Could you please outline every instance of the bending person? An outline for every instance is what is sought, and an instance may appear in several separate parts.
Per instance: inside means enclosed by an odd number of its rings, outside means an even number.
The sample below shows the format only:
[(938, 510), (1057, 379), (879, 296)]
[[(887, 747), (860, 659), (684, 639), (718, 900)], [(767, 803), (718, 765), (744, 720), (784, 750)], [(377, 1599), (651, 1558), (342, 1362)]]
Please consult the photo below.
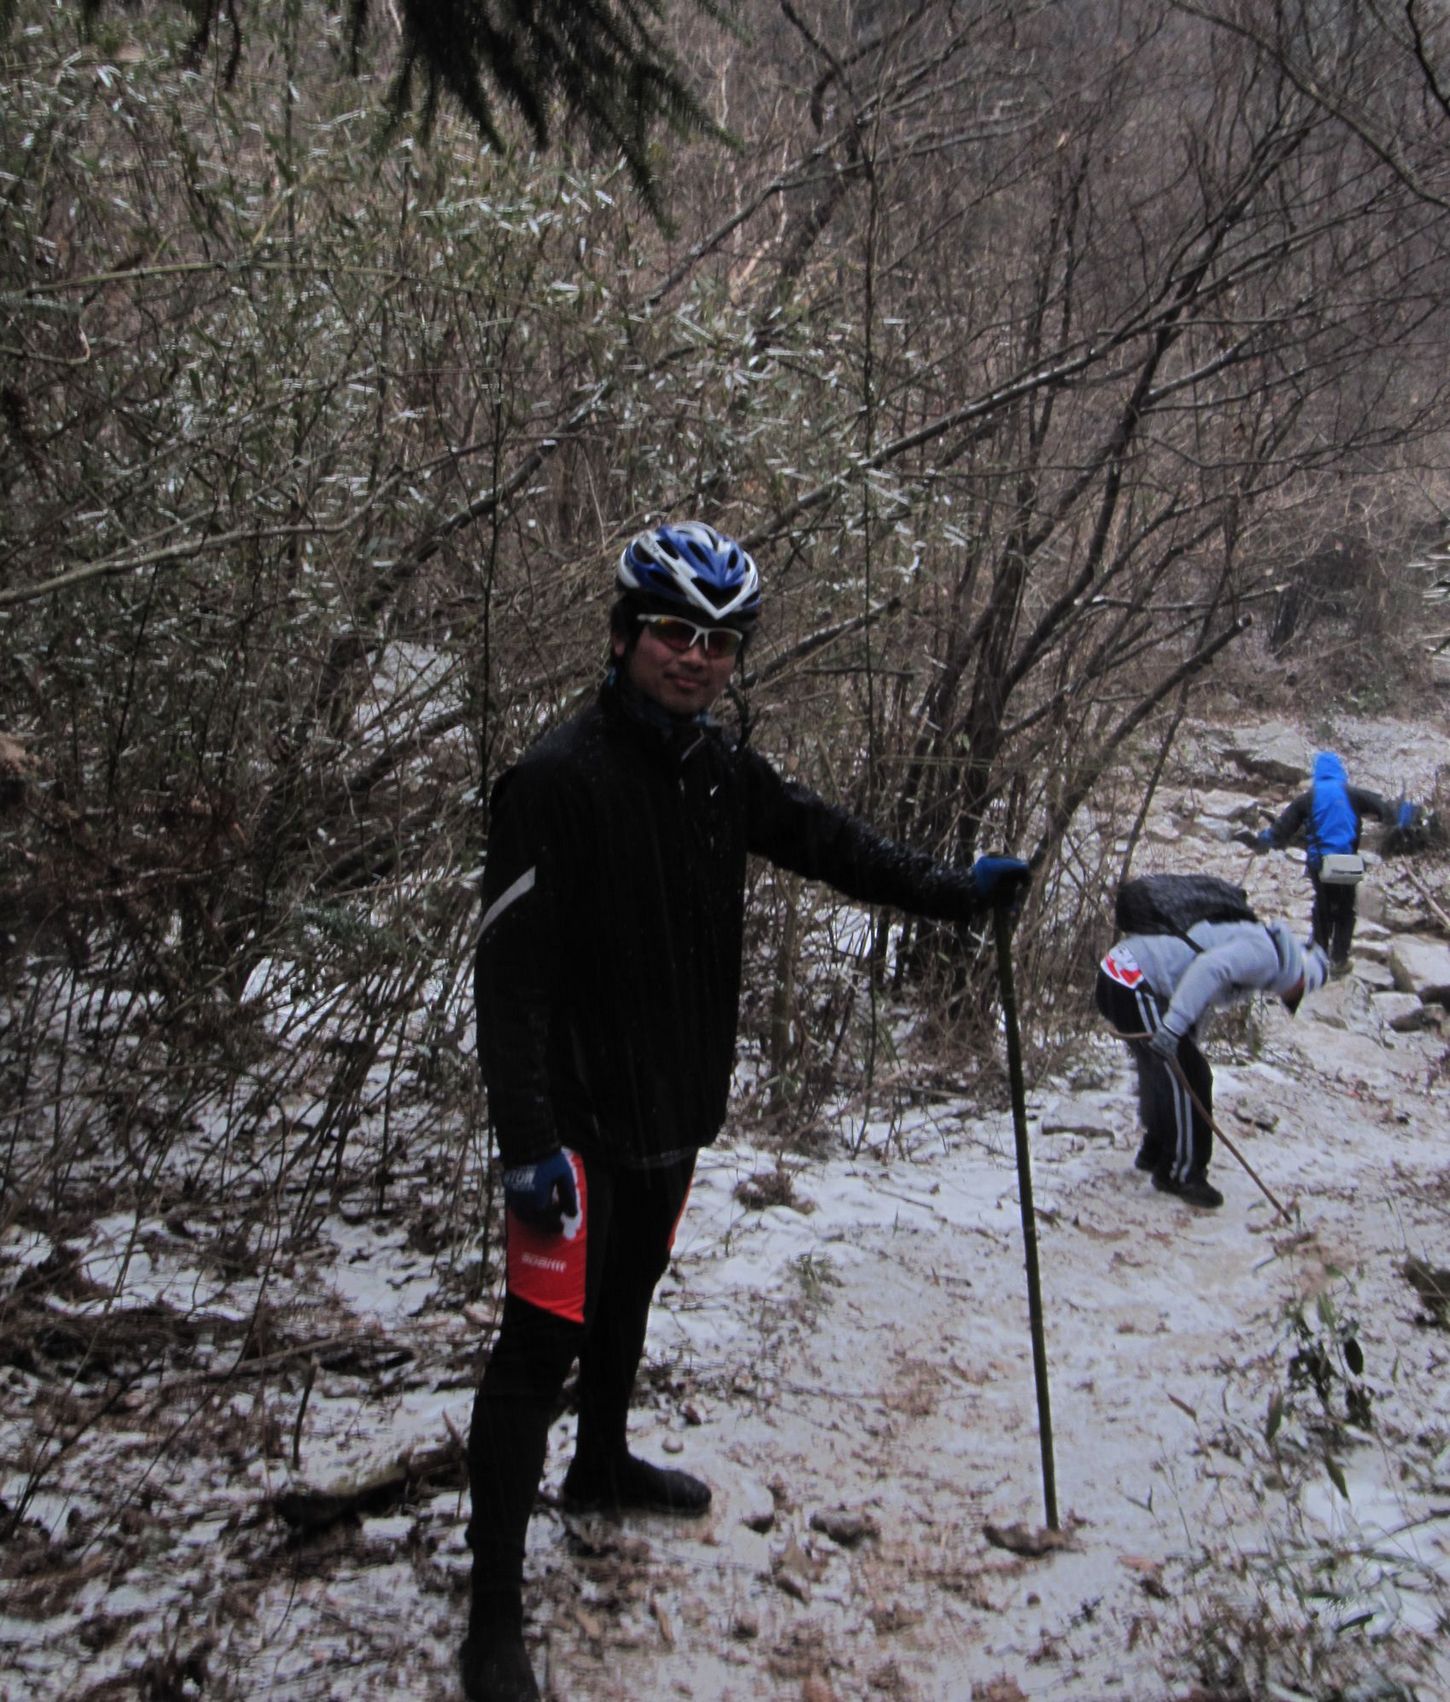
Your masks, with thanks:
[[(1278, 996), (1293, 1015), (1304, 995), (1323, 986), (1329, 965), (1318, 945), (1301, 946), (1286, 922), (1197, 922), (1184, 934), (1138, 934), (1119, 939), (1101, 962), (1096, 983), (1096, 1005), (1116, 1033), (1125, 1038), (1136, 1064), (1140, 1113), (1145, 1132), (1135, 1166), (1151, 1172), (1155, 1187), (1202, 1208), (1222, 1206), (1224, 1196), (1206, 1179), (1212, 1152), (1212, 1070), (1198, 1043), (1200, 1026), (1213, 1009), (1261, 992)], [(1176, 1060), (1188, 1085), (1181, 1079), (1168, 1060)]]

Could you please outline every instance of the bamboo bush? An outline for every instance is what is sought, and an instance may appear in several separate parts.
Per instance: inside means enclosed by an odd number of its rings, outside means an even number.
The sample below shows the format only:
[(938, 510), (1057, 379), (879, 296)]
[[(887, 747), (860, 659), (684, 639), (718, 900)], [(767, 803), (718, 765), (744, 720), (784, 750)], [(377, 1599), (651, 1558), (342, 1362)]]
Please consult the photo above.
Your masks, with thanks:
[[(23, 805), (4, 816), (6, 1209), (197, 1182), (177, 1132), (221, 1122), (222, 1180), (238, 1171), (300, 1237), (340, 1190), (385, 1202), (407, 1162), (456, 1175), (485, 1141), (471, 1060), (468, 962), (491, 779), (598, 680), (613, 554), (651, 518), (704, 513), (758, 552), (770, 595), (743, 700), (755, 740), (809, 782), (913, 843), (958, 860), (1001, 847), (1039, 856), (1038, 889), (1018, 936), (1025, 1010), (1082, 970), (1099, 872), (1089, 820), (1130, 740), (1163, 732), (1224, 656), (1258, 645), (1284, 552), (1269, 545), (1349, 472), (1398, 525), (1443, 429), (1444, 396), (1422, 376), (1443, 335), (1444, 247), (1437, 211), (1244, 34), (1144, 5), (1103, 39), (1073, 9), (1001, 3), (971, 12), (937, 4), (858, 20), (748, 8), (748, 35), (691, 33), (693, 61), (739, 151), (699, 138), (670, 161), (668, 226), (645, 217), (613, 160), (492, 148), (444, 112), (428, 140), (385, 122), (386, 54), (350, 75), (339, 25), (307, 4), (251, 12), (239, 67), (221, 38), (198, 57), (169, 9), (106, 13), (87, 44), (66, 9), (20, 5), (4, 48), (3, 481), (0, 726), (28, 764)], [(887, 1017), (921, 997), (982, 1060), (995, 1054), (989, 988), (971, 939), (882, 917), (862, 936), (823, 894), (778, 892), (763, 873), (752, 950), (821, 938), (851, 943), (776, 965), (794, 1008), (746, 1007), (773, 1077), (809, 1077), (805, 1116), (872, 1076)]]

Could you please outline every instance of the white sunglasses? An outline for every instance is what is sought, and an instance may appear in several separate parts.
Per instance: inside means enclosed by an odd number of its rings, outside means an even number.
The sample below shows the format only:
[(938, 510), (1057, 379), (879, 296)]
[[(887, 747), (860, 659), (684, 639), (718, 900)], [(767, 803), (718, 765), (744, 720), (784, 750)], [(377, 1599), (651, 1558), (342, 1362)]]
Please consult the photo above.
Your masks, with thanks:
[(649, 627), (660, 642), (673, 652), (683, 655), (698, 643), (706, 656), (713, 660), (736, 656), (744, 641), (744, 635), (736, 629), (718, 626), (705, 627), (683, 618), (664, 614), (646, 614), (638, 617), (641, 624)]

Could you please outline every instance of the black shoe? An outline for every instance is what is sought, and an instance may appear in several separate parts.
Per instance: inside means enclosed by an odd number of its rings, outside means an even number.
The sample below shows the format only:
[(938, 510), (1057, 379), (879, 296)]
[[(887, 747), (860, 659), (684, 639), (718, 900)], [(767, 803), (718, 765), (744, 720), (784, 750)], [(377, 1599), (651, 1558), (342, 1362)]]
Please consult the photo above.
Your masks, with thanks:
[(520, 1632), (509, 1630), (486, 1635), (470, 1633), (459, 1649), (459, 1668), (463, 1692), (470, 1702), (540, 1702), (541, 1697)]
[(1191, 1177), (1178, 1187), (1177, 1193), (1185, 1202), (1202, 1208), (1211, 1209), (1221, 1207), (1224, 1203), (1224, 1196), (1203, 1177)]
[(1174, 1180), (1168, 1172), (1159, 1170), (1153, 1173), (1153, 1184), (1156, 1189), (1173, 1195), (1192, 1205), (1210, 1209), (1222, 1206), (1224, 1202), (1222, 1194), (1201, 1176), (1191, 1177), (1181, 1183)]
[(1135, 1168), (1141, 1171), (1150, 1172), (1154, 1171), (1157, 1165), (1157, 1155), (1146, 1140), (1140, 1146), (1134, 1161)]
[(704, 1482), (683, 1471), (658, 1467), (628, 1455), (618, 1465), (599, 1469), (584, 1469), (576, 1462), (568, 1469), (562, 1488), (562, 1503), (571, 1510), (618, 1512), (631, 1509), (695, 1517), (706, 1512), (711, 1504), (711, 1490)]

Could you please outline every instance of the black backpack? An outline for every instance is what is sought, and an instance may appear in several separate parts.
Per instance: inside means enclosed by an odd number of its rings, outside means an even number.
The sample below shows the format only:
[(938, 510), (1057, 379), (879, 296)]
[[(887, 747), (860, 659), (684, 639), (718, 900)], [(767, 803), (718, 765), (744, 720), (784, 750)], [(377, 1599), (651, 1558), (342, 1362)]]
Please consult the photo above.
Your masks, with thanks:
[(1142, 934), (1173, 934), (1186, 939), (1192, 925), (1206, 921), (1216, 922), (1259, 921), (1243, 888), (1215, 875), (1201, 874), (1156, 873), (1128, 879), (1120, 884), (1115, 895), (1114, 918), (1118, 936)]

